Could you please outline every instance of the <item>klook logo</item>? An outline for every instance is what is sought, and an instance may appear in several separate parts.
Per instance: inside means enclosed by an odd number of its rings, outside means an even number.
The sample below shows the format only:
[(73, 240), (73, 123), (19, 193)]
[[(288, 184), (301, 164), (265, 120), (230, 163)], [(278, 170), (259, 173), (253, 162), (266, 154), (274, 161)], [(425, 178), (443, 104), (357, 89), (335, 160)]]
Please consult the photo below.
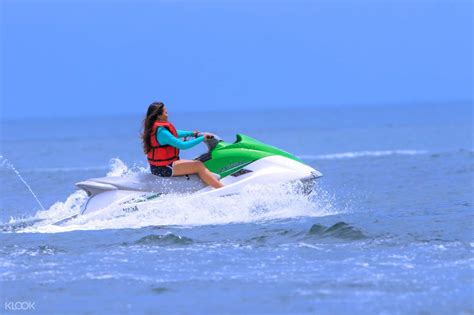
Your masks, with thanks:
[(29, 301), (17, 301), (15, 302), (11, 301), (9, 302), (5, 302), (5, 310), (10, 311), (22, 311), (35, 310), (35, 302)]

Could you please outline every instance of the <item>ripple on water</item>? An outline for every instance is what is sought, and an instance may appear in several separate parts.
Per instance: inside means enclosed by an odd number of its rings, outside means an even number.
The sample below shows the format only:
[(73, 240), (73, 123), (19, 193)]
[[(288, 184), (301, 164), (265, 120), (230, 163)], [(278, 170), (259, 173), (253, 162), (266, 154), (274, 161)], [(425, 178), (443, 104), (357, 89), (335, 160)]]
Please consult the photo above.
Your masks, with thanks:
[(344, 222), (339, 222), (329, 227), (324, 226), (320, 224), (313, 224), (307, 234), (310, 236), (315, 236), (321, 238), (334, 238), (348, 240), (357, 240), (366, 239), (367, 237), (361, 230), (348, 224)]
[(40, 245), (35, 247), (23, 248), (20, 247), (16, 245), (12, 246), (6, 246), (3, 251), (6, 252), (10, 252), (9, 255), (14, 256), (25, 256), (23, 255), (32, 256), (46, 256), (59, 254), (63, 253), (67, 253), (66, 252), (65, 250), (55, 246), (47, 245)]
[(151, 234), (143, 237), (132, 243), (123, 243), (124, 246), (131, 245), (140, 245), (163, 246), (182, 246), (189, 245), (194, 243), (193, 239), (171, 233), (162, 235), (156, 234)]

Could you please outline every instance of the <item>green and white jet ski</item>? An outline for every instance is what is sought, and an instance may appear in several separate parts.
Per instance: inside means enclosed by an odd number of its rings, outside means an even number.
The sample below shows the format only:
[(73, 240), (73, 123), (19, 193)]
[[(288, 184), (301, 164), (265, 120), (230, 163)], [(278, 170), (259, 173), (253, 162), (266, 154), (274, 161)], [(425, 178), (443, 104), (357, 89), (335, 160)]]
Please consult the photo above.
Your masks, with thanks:
[[(184, 193), (212, 195), (217, 197), (238, 194), (246, 185), (253, 184), (285, 183), (299, 181), (304, 192), (309, 193), (313, 189), (314, 181), (323, 175), (318, 171), (305, 164), (296, 156), (275, 147), (265, 144), (245, 135), (237, 134), (235, 142), (231, 143), (224, 142), (216, 136), (205, 141), (209, 150), (195, 159), (202, 162), (226, 186), (216, 189), (205, 185), (197, 175), (192, 175), (166, 178), (147, 173), (140, 173), (124, 177), (111, 177), (93, 178), (77, 183), (76, 186), (85, 191), (89, 198), (81, 209), (81, 213), (67, 219), (80, 215), (92, 213), (111, 206), (121, 208), (124, 213), (139, 211), (142, 205), (151, 201), (156, 202), (162, 194), (179, 193)], [(61, 220), (57, 224), (65, 221)]]

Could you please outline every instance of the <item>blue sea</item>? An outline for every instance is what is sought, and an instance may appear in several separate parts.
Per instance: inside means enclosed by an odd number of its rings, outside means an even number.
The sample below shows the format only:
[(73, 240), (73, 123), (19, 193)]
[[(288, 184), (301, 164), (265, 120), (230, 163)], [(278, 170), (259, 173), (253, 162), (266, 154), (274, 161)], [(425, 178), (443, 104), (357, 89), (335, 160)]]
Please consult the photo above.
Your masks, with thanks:
[[(86, 178), (147, 172), (140, 141), (141, 116), (126, 116), (2, 120), (0, 156), (0, 313), (9, 314), (382, 314), (474, 314), (473, 106), (468, 103), (426, 104), (382, 106), (347, 106), (211, 112), (175, 112), (169, 104), (170, 120), (180, 129), (210, 131), (229, 142), (242, 133), (300, 156), (303, 161), (323, 173), (311, 195), (302, 195), (289, 186), (250, 186), (240, 195), (216, 199), (196, 198), (190, 203), (178, 195), (166, 196), (165, 206), (124, 217), (107, 214), (74, 220), (63, 226), (53, 226), (50, 222), (79, 210), (87, 197), (73, 185)], [(205, 145), (182, 153), (182, 158), (192, 158), (205, 151)]]

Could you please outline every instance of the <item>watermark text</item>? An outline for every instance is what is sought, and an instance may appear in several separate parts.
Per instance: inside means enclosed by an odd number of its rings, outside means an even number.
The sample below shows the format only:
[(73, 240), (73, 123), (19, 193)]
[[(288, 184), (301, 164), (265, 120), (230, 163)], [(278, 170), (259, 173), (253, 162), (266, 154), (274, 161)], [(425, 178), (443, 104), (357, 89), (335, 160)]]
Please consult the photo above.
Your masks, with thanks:
[(4, 306), (6, 311), (28, 311), (35, 310), (35, 302), (31, 301), (6, 301)]

